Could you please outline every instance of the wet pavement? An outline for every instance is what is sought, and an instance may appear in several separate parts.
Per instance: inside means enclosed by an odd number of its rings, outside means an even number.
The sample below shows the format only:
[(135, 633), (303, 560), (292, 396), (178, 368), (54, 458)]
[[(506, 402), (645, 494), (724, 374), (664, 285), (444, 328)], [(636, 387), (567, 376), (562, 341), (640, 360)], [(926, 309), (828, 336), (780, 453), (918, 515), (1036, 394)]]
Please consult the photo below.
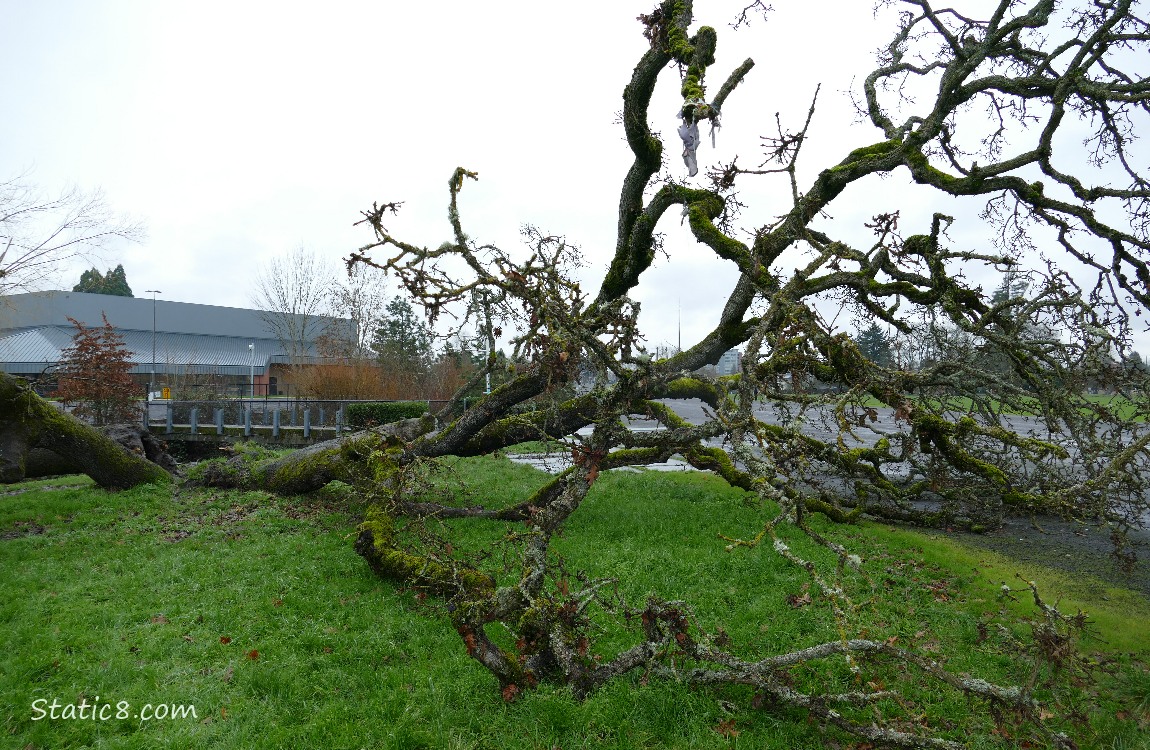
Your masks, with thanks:
[[(564, 453), (552, 453), (550, 454), (509, 454), (507, 458), (516, 463), (528, 465), (546, 472), (556, 474), (569, 468), (572, 464), (570, 456)], [(635, 466), (620, 467), (614, 471), (622, 471), (639, 472), (644, 470), (663, 471), (691, 471), (695, 469), (681, 459), (673, 458), (666, 462), (662, 463), (647, 464), (641, 467)]]

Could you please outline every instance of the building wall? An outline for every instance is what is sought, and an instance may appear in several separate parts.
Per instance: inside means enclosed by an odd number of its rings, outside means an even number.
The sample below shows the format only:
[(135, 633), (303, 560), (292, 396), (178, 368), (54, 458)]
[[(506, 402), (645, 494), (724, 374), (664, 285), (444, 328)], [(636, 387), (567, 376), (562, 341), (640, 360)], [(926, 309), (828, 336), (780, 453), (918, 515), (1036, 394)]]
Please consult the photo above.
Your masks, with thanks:
[[(230, 390), (249, 384), (252, 372), (263, 377), (266, 389), (269, 363), (286, 353), (264, 320), (264, 311), (178, 302), (147, 298), (132, 298), (62, 291), (51, 291), (11, 295), (0, 299), (0, 370), (34, 377), (52, 369), (70, 343), (76, 328), (67, 318), (73, 318), (87, 327), (102, 326), (104, 315), (123, 338), (133, 364), (133, 376), (143, 384), (151, 381), (155, 387), (201, 381), (205, 384), (225, 382)], [(351, 320), (321, 317), (317, 332), (331, 326), (354, 326)]]
[(716, 365), (717, 372), (721, 376), (731, 375), (739, 373), (741, 368), (741, 352), (736, 349), (731, 349), (724, 353)]

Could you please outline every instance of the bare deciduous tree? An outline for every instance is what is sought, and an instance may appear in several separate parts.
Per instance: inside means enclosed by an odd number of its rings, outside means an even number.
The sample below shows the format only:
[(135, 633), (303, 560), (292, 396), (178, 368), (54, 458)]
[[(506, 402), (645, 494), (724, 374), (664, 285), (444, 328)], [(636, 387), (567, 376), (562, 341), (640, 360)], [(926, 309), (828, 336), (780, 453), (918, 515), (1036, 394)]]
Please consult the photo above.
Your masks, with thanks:
[(371, 343), (379, 326), (387, 302), (386, 287), (386, 276), (378, 269), (361, 265), (349, 266), (346, 279), (333, 285), (329, 301), (331, 312), (338, 317), (351, 320), (355, 329), (353, 336), (351, 331), (330, 331), (331, 336), (345, 341), (346, 357), (372, 357)]
[(328, 310), (334, 279), (332, 271), (313, 251), (300, 247), (283, 256), (276, 256), (259, 274), (251, 299), (252, 304), (262, 312), (263, 319), (271, 332), (278, 338), (288, 355), (294, 360), (306, 355), (310, 345), (324, 330), (324, 317)]
[(0, 182), (0, 294), (34, 290), (42, 287), (62, 265), (77, 257), (92, 258), (114, 240), (140, 241), (144, 235), (143, 224), (113, 214), (100, 191), (85, 192), (73, 187), (54, 197), (48, 197), (28, 180), (26, 174)]
[[(568, 685), (580, 696), (636, 669), (702, 685), (747, 684), (767, 700), (803, 709), (822, 722), (883, 746), (954, 748), (962, 744), (924, 727), (897, 726), (884, 718), (898, 675), (880, 665), (891, 661), (989, 708), (1022, 717), (1030, 732), (1061, 748), (1074, 742), (1048, 726), (1030, 684), (1008, 688), (949, 671), (928, 655), (850, 635), (853, 552), (825, 540), (806, 523), (811, 509), (843, 521), (860, 512), (930, 524), (985, 526), (1012, 512), (1051, 512), (1111, 524), (1117, 533), (1146, 517), (1150, 430), (1086, 396), (1086, 383), (1101, 382), (1146, 413), (1146, 373), (1107, 365), (1128, 348), (1132, 310), (1150, 310), (1150, 186), (1131, 145), (1150, 112), (1146, 66), (1150, 27), (1131, 1), (998, 0), (979, 18), (926, 0), (883, 0), (905, 9), (875, 68), (861, 83), (859, 110), (880, 133), (876, 142), (847, 151), (804, 183), (798, 170), (815, 105), (798, 131), (769, 135), (761, 168), (715, 165), (707, 188), (660, 176), (667, 150), (683, 151), (692, 166), (699, 122), (716, 120), (754, 62), (734, 65), (719, 86), (708, 89), (719, 37), (711, 26), (694, 28), (691, 0), (665, 0), (641, 19), (649, 45), (624, 91), (623, 128), (634, 159), (621, 185), (615, 253), (597, 291), (589, 295), (570, 275), (578, 255), (561, 237), (530, 233), (527, 259), (476, 241), (464, 230), (458, 196), (475, 174), (459, 168), (449, 181), (452, 240), (431, 249), (393, 236), (384, 224), (399, 203), (376, 204), (363, 215), (376, 237), (350, 259), (393, 272), (434, 318), (443, 311), (489, 309), (514, 330), (515, 360), (527, 363), (483, 400), (437, 431), (415, 422), (363, 435), (218, 478), (281, 491), (302, 491), (336, 478), (352, 482), (373, 501), (356, 548), (379, 574), (443, 596), (469, 654), (497, 677), (506, 698), (545, 680)], [(733, 552), (764, 543), (807, 573), (844, 633), (840, 640), (751, 658), (693, 626), (686, 604), (660, 600), (614, 610), (632, 614), (634, 644), (600, 660), (595, 621), (607, 581), (588, 575), (571, 584), (551, 546), (603, 470), (665, 460), (674, 453), (779, 507), (754, 538), (727, 540)], [(659, 360), (645, 351), (632, 292), (655, 258), (660, 220), (683, 213), (696, 242), (740, 272), (713, 330), (683, 351)], [(477, 455), (540, 436), (568, 442), (573, 464), (537, 492), (508, 507), (482, 507), (428, 495), (424, 467), (443, 455)], [(851, 184), (902, 169), (924, 192), (978, 201), (1001, 246), (992, 250), (952, 247), (950, 215), (910, 216), (895, 205), (865, 224), (869, 239), (834, 234), (823, 214)], [(834, 300), (906, 334), (922, 319), (949, 333), (917, 370), (868, 360), (849, 336), (822, 319), (818, 304)], [(435, 535), (415, 532), (424, 519), (472, 518), (527, 526), (514, 569), (501, 579)], [(1035, 262), (1026, 295), (993, 298), (968, 280), (973, 268), (1007, 271), (1043, 242), (1066, 262)], [(650, 129), (647, 110), (659, 78), (678, 69), (683, 141), (669, 146)], [(771, 174), (789, 182), (790, 204), (763, 209), (763, 223), (739, 230), (754, 212), (734, 198), (735, 183)], [(833, 658), (846, 660), (855, 678), (848, 692), (802, 692), (792, 680), (792, 670)], [(746, 347), (742, 372), (729, 380), (688, 376), (735, 346)], [(711, 407), (705, 424), (686, 424), (660, 398), (700, 398)], [(1039, 637), (1065, 645), (1069, 620), (1032, 593), (1046, 620)], [(788, 543), (785, 529), (799, 529), (830, 553), (830, 565), (809, 559)], [(583, 367), (612, 373), (590, 392), (573, 398), (564, 389)], [(623, 426), (628, 415), (657, 420), (657, 430), (633, 433)], [(831, 439), (811, 436), (812, 422), (830, 429)], [(510, 632), (513, 649), (492, 635), (498, 627)], [(1086, 133), (1086, 156), (1067, 142)], [(876, 401), (895, 419), (880, 422)], [(995, 351), (991, 368), (978, 353)]]

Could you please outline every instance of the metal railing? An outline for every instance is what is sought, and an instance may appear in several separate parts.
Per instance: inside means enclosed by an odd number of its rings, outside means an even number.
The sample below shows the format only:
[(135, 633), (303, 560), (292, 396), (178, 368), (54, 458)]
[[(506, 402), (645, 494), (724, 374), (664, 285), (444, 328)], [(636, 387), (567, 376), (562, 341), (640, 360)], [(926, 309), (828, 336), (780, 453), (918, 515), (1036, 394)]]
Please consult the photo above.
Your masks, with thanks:
[[(159, 434), (221, 435), (279, 439), (287, 437), (301, 437), (306, 440), (319, 436), (334, 437), (352, 429), (347, 423), (346, 406), (357, 403), (380, 403), (378, 399), (362, 400), (255, 399), (246, 398), (184, 401), (153, 401), (142, 404), (144, 427)], [(430, 411), (435, 412), (448, 402), (428, 400)]]

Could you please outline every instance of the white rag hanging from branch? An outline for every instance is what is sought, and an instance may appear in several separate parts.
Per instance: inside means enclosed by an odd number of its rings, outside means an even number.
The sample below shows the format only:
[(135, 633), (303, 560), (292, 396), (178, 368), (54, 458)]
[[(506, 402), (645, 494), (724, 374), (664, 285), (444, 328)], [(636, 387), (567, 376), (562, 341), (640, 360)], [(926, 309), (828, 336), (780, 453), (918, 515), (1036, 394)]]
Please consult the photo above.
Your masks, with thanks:
[(715, 146), (717, 131), (720, 127), (718, 110), (700, 99), (687, 101), (679, 112), (679, 116), (682, 121), (678, 129), (678, 133), (683, 143), (683, 150), (682, 155), (690, 177), (694, 177), (698, 173), (697, 150), (701, 141), (698, 126), (699, 119), (709, 119), (711, 123), (710, 135), (713, 149)]

